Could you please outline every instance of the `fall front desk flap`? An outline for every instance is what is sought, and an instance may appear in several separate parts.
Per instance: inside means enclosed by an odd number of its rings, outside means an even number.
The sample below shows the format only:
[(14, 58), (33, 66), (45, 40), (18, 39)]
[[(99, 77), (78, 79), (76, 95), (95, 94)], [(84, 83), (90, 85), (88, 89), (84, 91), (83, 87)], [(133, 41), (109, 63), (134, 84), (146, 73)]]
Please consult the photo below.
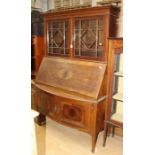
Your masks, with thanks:
[(94, 62), (78, 60), (72, 60), (64, 58), (52, 57), (44, 57), (40, 66), (36, 79), (36, 84), (43, 84), (50, 87), (50, 86), (56, 88), (66, 91), (68, 91), (83, 95), (96, 99), (98, 99), (101, 87), (103, 83), (104, 75), (106, 67), (105, 63)]

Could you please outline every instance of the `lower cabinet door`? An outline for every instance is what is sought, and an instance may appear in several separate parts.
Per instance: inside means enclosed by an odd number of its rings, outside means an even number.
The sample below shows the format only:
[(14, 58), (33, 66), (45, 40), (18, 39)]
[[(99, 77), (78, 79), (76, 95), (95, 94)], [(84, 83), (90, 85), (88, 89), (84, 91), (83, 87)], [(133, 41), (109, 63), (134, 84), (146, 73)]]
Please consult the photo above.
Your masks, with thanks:
[(89, 119), (89, 106), (85, 104), (83, 105), (74, 101), (70, 101), (68, 102), (62, 101), (61, 103), (62, 109), (62, 113), (60, 114), (62, 114), (61, 118), (62, 122), (67, 124), (73, 126), (84, 129), (88, 129)]

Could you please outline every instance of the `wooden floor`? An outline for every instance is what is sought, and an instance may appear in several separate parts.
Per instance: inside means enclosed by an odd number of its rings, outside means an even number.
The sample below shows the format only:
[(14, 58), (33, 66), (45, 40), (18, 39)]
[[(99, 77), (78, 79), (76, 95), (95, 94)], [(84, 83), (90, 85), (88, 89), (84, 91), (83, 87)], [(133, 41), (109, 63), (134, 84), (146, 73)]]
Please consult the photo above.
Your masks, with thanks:
[[(39, 126), (33, 122), (33, 118), (38, 114), (36, 112), (32, 111), (32, 130), (31, 134), (32, 138), (32, 155), (93, 155), (93, 153), (91, 153), (91, 137), (87, 134), (71, 128), (64, 126), (61, 125), (47, 118), (47, 122), (46, 126)], [(106, 147), (102, 147), (103, 139), (102, 141), (103, 133), (104, 132), (101, 132), (98, 137), (96, 148), (94, 155), (123, 155), (122, 151), (123, 145), (122, 138), (117, 136), (113, 137), (108, 137), (107, 140)]]

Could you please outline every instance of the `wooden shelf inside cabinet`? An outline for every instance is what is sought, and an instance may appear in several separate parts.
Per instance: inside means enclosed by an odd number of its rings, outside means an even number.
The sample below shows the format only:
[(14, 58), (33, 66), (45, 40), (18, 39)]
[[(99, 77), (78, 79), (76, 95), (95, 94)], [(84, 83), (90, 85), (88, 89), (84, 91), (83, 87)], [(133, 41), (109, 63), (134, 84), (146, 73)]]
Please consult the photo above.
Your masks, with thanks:
[(109, 45), (108, 66), (107, 71), (108, 69), (108, 73), (107, 80), (108, 78), (107, 87), (107, 94), (105, 111), (105, 119), (104, 124), (105, 128), (103, 140), (103, 145), (105, 146), (107, 135), (107, 133), (109, 125), (112, 126), (113, 126), (113, 135), (115, 127), (123, 128), (123, 38), (110, 38), (109, 41)]
[(117, 93), (113, 95), (112, 98), (119, 101), (123, 102), (123, 93)]
[(115, 72), (114, 75), (117, 76), (123, 77), (123, 72)]

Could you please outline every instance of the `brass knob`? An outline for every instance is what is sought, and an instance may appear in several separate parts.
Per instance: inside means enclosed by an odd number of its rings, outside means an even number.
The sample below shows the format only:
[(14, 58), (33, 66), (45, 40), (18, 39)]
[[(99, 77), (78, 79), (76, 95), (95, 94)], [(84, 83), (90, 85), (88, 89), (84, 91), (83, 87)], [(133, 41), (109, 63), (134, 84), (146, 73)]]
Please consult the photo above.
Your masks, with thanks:
[(103, 46), (103, 43), (99, 43), (99, 46)]

